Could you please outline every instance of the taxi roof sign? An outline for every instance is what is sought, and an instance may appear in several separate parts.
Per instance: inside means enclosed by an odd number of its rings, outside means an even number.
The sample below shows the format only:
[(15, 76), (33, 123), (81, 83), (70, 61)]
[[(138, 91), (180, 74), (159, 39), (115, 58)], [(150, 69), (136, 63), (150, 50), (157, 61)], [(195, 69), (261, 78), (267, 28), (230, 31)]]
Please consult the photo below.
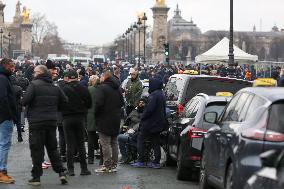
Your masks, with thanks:
[(255, 80), (254, 79), (253, 86), (254, 87), (266, 87), (264, 86), (271, 87), (276, 87), (277, 85), (277, 81), (275, 79), (269, 78), (259, 78)]
[(198, 75), (198, 71), (192, 70), (186, 70), (182, 73), (185, 74), (194, 75)]
[(216, 96), (230, 97), (234, 96), (233, 95), (232, 93), (228, 92), (218, 92), (217, 91)]

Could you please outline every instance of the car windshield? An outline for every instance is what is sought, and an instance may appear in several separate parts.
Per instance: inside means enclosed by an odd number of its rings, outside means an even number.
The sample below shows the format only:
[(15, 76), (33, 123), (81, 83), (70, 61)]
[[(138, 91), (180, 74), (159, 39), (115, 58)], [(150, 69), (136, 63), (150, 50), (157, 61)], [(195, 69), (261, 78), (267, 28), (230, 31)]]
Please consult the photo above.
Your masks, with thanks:
[(284, 110), (284, 101), (280, 101), (282, 102), (279, 102), (272, 104), (270, 112), (269, 120), (268, 125), (268, 129), (277, 132), (284, 133), (284, 116), (283, 118)]
[(166, 86), (165, 93), (167, 102), (168, 101), (177, 101), (179, 96), (180, 92), (181, 91), (183, 86), (184, 80), (181, 78), (172, 77), (169, 81)]

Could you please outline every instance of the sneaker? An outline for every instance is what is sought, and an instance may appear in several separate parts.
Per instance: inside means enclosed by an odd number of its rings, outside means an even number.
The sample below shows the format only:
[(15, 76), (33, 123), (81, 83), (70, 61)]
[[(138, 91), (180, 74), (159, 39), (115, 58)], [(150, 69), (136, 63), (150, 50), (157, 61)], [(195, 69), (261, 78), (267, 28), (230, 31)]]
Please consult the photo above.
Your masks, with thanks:
[(157, 169), (161, 169), (161, 165), (158, 163), (151, 163), (147, 166), (150, 168)]
[(81, 175), (82, 176), (91, 175), (91, 172), (87, 169), (85, 170), (81, 170), (80, 176)]
[(111, 173), (112, 172), (111, 169), (108, 168), (104, 166), (102, 166), (102, 167), (95, 170), (96, 173)]
[(13, 178), (4, 172), (0, 172), (0, 183), (9, 184), (13, 184), (15, 181), (12, 179)]
[(63, 171), (62, 173), (59, 173), (59, 178), (61, 182), (62, 185), (64, 185), (68, 183), (66, 175)]
[(141, 162), (137, 162), (130, 165), (137, 168), (145, 168), (148, 167), (144, 164), (146, 163)]
[(69, 169), (67, 173), (69, 176), (75, 176), (75, 173), (73, 169)]
[(33, 186), (37, 186), (41, 185), (40, 178), (33, 178), (29, 180), (28, 183), (28, 184)]

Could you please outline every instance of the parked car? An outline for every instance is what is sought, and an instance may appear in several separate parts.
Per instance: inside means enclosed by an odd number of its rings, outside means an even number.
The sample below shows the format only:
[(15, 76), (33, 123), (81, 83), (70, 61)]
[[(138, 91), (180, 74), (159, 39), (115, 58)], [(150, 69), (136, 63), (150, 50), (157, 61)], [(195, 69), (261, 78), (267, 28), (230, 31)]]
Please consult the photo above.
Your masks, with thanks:
[(168, 156), (167, 161), (170, 165), (177, 161), (177, 179), (182, 180), (189, 180), (193, 173), (199, 172), (200, 165), (202, 144), (203, 142), (203, 136), (212, 125), (207, 123), (203, 121), (203, 117), (204, 113), (214, 111), (219, 113), (217, 114), (221, 114), (227, 103), (230, 99), (230, 97), (214, 96), (209, 96), (205, 94), (201, 93), (190, 100), (186, 105), (180, 117), (175, 121), (170, 124), (168, 135)]
[(201, 75), (176, 74), (175, 74), (169, 78), (169, 80), (165, 88), (165, 93), (167, 102), (167, 106), (174, 112), (181, 113), (186, 103), (199, 93), (204, 93), (208, 95), (212, 95), (214, 96), (217, 92), (221, 91), (225, 91), (234, 94), (238, 91), (243, 88), (252, 86), (252, 82), (233, 78), (228, 78), (215, 76)]
[(209, 112), (204, 115), (205, 122), (215, 124), (205, 135), (201, 164), (200, 177), (200, 189), (211, 188), (208, 186), (214, 186), (218, 188), (234, 189), (243, 188), (249, 177), (261, 168), (260, 154), (271, 149), (283, 149), (284, 145), (284, 121), (283, 117), (284, 111), (284, 89), (280, 88), (245, 88), (237, 93), (232, 99), (218, 120), (218, 112)]
[(275, 150), (271, 150), (261, 154), (261, 156), (260, 157), (262, 161), (263, 168), (259, 171), (253, 175), (251, 177), (247, 182), (245, 189), (269, 189), (267, 188), (276, 189), (283, 189), (284, 187), (284, 151), (281, 152), (280, 155)]

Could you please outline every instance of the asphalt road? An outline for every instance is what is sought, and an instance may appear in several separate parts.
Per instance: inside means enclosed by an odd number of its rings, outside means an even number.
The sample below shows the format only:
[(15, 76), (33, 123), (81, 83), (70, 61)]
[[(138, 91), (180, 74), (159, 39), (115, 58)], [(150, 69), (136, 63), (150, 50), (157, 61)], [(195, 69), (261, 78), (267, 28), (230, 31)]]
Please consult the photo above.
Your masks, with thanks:
[(25, 134), (23, 143), (18, 143), (16, 135), (14, 135), (12, 148), (10, 152), (8, 164), (9, 174), (16, 180), (15, 184), (8, 185), (0, 184), (0, 189), (31, 189), (35, 188), (46, 189), (59, 189), (63, 188), (74, 189), (198, 189), (198, 183), (194, 182), (187, 182), (177, 181), (175, 177), (176, 172), (174, 167), (165, 168), (158, 170), (143, 168), (140, 169), (134, 168), (128, 165), (119, 165), (117, 173), (99, 174), (94, 173), (94, 170), (99, 167), (97, 159), (94, 165), (89, 166), (89, 168), (92, 172), (92, 176), (79, 176), (80, 170), (78, 163), (77, 162), (75, 170), (76, 176), (74, 177), (68, 178), (69, 184), (65, 186), (61, 186), (57, 174), (53, 172), (51, 167), (43, 172), (44, 174), (41, 179), (41, 186), (38, 187), (30, 186), (26, 183), (30, 178), (31, 162), (30, 153), (27, 140), (27, 131)]

